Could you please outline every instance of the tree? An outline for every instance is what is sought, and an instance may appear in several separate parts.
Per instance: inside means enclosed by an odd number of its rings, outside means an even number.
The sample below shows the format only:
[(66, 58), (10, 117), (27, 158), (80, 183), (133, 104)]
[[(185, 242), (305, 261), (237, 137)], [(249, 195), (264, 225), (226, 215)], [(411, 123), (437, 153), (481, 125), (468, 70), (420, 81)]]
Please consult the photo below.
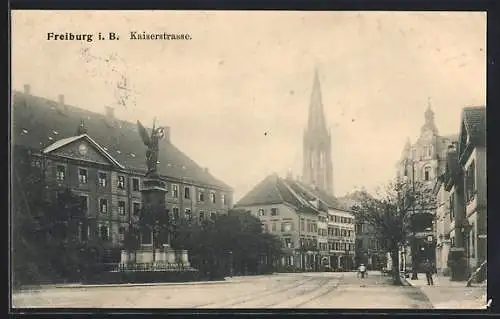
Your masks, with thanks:
[(378, 192), (372, 196), (366, 192), (358, 200), (358, 204), (352, 207), (356, 219), (363, 221), (372, 226), (386, 252), (390, 254), (392, 261), (393, 282), (397, 285), (402, 285), (399, 273), (399, 247), (405, 243), (412, 230), (411, 219), (415, 212), (424, 208), (429, 209), (435, 207), (435, 200), (430, 187), (422, 182), (415, 182), (410, 185), (404, 182), (395, 181), (389, 183), (383, 190)]

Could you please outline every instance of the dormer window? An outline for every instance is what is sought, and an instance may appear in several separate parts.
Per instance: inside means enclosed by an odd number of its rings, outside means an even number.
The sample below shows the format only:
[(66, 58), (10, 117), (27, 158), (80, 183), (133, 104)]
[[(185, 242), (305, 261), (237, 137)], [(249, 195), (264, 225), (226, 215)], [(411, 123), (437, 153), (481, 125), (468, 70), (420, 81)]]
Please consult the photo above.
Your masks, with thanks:
[(28, 134), (28, 130), (24, 129), (22, 129), (22, 133), (24, 134)]
[(58, 135), (59, 133), (58, 132), (54, 130), (53, 133), (54, 135)]

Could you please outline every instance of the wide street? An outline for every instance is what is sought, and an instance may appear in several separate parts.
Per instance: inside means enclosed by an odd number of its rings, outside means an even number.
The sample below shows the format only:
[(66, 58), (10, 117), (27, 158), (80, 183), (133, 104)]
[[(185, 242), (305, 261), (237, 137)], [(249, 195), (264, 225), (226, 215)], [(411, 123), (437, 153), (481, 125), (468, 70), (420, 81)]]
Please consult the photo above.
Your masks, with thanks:
[(412, 309), (432, 309), (431, 304), (418, 288), (390, 286), (388, 277), (382, 277), (379, 272), (373, 272), (365, 279), (356, 278), (356, 273), (321, 273), (275, 274), (266, 276), (238, 277), (229, 278), (224, 282), (144, 285), (136, 285), (77, 287), (56, 287), (13, 293), (13, 307), (102, 308), (299, 308), (389, 308)]

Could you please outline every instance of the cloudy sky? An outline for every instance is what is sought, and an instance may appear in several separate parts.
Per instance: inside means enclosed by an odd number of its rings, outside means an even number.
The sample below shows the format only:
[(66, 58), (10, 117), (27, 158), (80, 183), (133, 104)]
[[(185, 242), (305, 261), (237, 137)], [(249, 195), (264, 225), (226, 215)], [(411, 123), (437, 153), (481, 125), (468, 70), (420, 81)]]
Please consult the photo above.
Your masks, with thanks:
[[(442, 135), (458, 133), (461, 108), (468, 105), (484, 105), (486, 97), (486, 13), (350, 12), (203, 12), (117, 11), (71, 12), (14, 11), (12, 15), (12, 87), (19, 90), (29, 82), (33, 94), (55, 99), (63, 93), (67, 103), (103, 113), (105, 105), (115, 106), (118, 118), (149, 123), (156, 116), (161, 124), (171, 127), (172, 142), (216, 176), (234, 187), (236, 201), (268, 174), (275, 172), (284, 176), (291, 169), (296, 176), (302, 173), (302, 135), (305, 127), (315, 66), (319, 72), (327, 121), (332, 133), (335, 194), (342, 195), (361, 185), (371, 190), (395, 176), (395, 165), (407, 137), (414, 140), (418, 135), (429, 97), (436, 116), (437, 125)], [(116, 32), (121, 37), (119, 41), (46, 41), (48, 32), (98, 33)], [(130, 31), (190, 33), (191, 41), (132, 41), (127, 38)], [(119, 102), (124, 95), (116, 86), (125, 78), (129, 92), (125, 105)]]

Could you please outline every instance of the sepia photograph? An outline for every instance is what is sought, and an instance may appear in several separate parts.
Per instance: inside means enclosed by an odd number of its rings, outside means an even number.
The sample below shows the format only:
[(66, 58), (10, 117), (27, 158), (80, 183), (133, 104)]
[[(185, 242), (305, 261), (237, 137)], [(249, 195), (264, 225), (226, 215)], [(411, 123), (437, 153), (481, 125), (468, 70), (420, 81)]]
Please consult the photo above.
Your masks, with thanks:
[(128, 11), (12, 10), (11, 14), (10, 195), (10, 292), (12, 309), (44, 308), (185, 309), (343, 309), (486, 309), (491, 301), (487, 301), (486, 12), (378, 11), (193, 11), (170, 10)]

